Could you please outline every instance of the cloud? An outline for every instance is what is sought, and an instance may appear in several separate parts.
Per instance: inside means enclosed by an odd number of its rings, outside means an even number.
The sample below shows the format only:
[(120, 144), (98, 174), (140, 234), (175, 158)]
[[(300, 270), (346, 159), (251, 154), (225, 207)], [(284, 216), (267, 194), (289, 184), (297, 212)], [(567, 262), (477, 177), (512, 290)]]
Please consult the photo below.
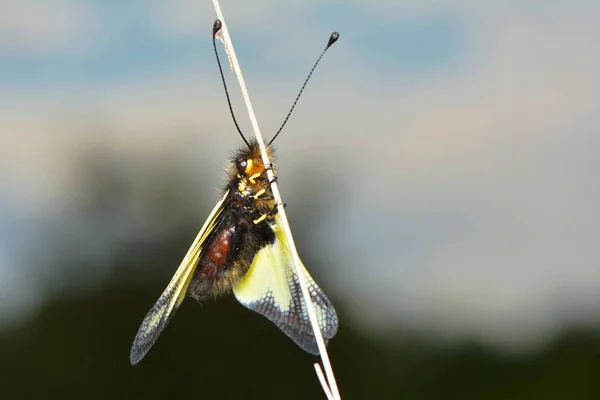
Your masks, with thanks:
[[(363, 294), (368, 301), (356, 319), (368, 318), (384, 325), (418, 326), (439, 335), (467, 336), (509, 348), (529, 348), (553, 336), (568, 323), (581, 322), (598, 323), (598, 308), (589, 304), (600, 304), (600, 280), (593, 248), (600, 238), (599, 186), (594, 185), (600, 139), (596, 135), (600, 107), (599, 84), (596, 72), (600, 66), (600, 57), (593, 49), (597, 31), (589, 10), (559, 14), (523, 15), (516, 12), (494, 15), (494, 25), (477, 20), (471, 25), (471, 50), (462, 73), (439, 78), (391, 101), (363, 113), (365, 125), (353, 125), (359, 135), (348, 134), (343, 143), (350, 149), (360, 149), (361, 162), (355, 182), (370, 197), (352, 195), (353, 210), (341, 210), (335, 219), (323, 222), (329, 227), (316, 243), (336, 236), (340, 253), (357, 248), (358, 258), (344, 263), (344, 268), (353, 268), (352, 293), (367, 281), (388, 291)], [(355, 239), (349, 242), (335, 233), (338, 228)], [(357, 159), (357, 153), (348, 156), (347, 163)], [(360, 93), (371, 101), (375, 95)], [(360, 219), (360, 229), (351, 227)]]
[[(600, 235), (600, 189), (597, 184), (600, 113), (600, 56), (596, 49), (598, 6), (581, 3), (549, 4), (516, 2), (482, 6), (479, 2), (455, 1), (439, 9), (435, 2), (372, 2), (372, 10), (385, 10), (382, 18), (445, 12), (452, 7), (465, 32), (460, 63), (424, 72), (397, 72), (383, 54), (380, 59), (364, 58), (364, 44), (341, 41), (325, 59), (279, 142), (281, 179), (292, 216), (304, 204), (294, 204), (293, 186), (286, 179), (308, 179), (319, 173), (331, 186), (324, 190), (335, 200), (319, 205), (323, 217), (314, 221), (315, 232), (300, 245), (329, 264), (327, 271), (319, 271), (324, 285), (350, 306), (356, 324), (420, 329), (433, 335), (473, 338), (502, 348), (522, 349), (541, 344), (569, 323), (598, 323), (600, 282), (595, 251)], [(95, 144), (93, 137), (77, 135), (77, 121), (102, 121), (114, 132), (107, 140), (116, 155), (158, 157), (195, 146), (218, 172), (224, 156), (236, 139), (216, 73), (182, 69), (157, 78), (82, 87), (56, 98), (57, 93), (13, 96), (0, 107), (0, 138), (11, 146), (0, 146), (0, 158), (18, 174), (10, 195), (50, 207), (75, 190), (70, 179), (73, 165), (64, 155), (73, 147)], [(300, 78), (281, 73), (246, 76), (263, 132), (273, 132), (287, 111)], [(182, 0), (156, 14), (157, 29), (197, 35), (195, 17), (209, 19), (207, 7)], [(241, 31), (255, 29), (265, 14), (246, 14), (232, 4), (226, 8), (229, 23)], [(292, 57), (298, 47), (277, 46), (275, 39), (267, 46), (275, 57)], [(209, 133), (201, 138), (211, 150), (205, 152), (194, 138), (195, 132)], [(233, 100), (241, 120), (246, 121), (239, 97)], [(366, 19), (354, 22), (377, 28), (377, 19)], [(291, 26), (291, 35), (301, 41), (300, 27)], [(271, 7), (271, 2), (262, 2), (259, 11)]]
[(0, 52), (33, 53), (44, 53), (69, 50), (79, 46), (81, 36), (90, 28), (92, 19), (88, 9), (84, 4), (69, 3), (58, 1), (12, 0), (4, 0), (0, 8)]

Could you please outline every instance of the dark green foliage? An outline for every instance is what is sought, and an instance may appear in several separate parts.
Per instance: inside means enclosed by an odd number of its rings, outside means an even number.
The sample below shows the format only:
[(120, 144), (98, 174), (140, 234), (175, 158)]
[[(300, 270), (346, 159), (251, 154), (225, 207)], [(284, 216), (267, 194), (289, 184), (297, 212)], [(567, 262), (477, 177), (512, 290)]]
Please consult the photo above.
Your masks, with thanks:
[[(129, 364), (129, 347), (137, 329), (139, 318), (153, 302), (162, 282), (155, 281), (151, 290), (136, 286), (125, 276), (115, 276), (105, 288), (87, 296), (56, 299), (49, 303), (34, 317), (0, 337), (0, 371), (3, 399), (41, 398), (110, 399), (218, 398), (222, 399), (259, 398), (313, 399), (323, 397), (312, 367), (315, 358), (306, 354), (265, 319), (243, 308), (230, 296), (203, 307), (190, 300), (184, 302), (176, 318), (165, 331), (150, 354), (135, 368)], [(344, 399), (436, 399), (449, 398), (472, 399), (600, 399), (600, 339), (597, 335), (575, 332), (562, 338), (541, 354), (523, 359), (506, 359), (473, 345), (450, 347), (433, 346), (399, 335), (396, 342), (360, 337), (349, 327), (342, 324), (339, 334), (330, 344), (330, 352)]]

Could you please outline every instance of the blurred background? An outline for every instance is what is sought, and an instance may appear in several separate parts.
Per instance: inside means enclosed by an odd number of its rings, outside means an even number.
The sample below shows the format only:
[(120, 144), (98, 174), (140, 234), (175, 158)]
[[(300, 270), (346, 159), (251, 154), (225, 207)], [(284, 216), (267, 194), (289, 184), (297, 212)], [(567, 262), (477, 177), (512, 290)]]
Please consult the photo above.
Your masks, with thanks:
[[(328, 348), (344, 399), (595, 399), (600, 398), (600, 274), (598, 250), (600, 239), (600, 54), (598, 50), (600, 3), (588, 1), (383, 1), (222, 1), (222, 5), (264, 136), (270, 137), (281, 124), (302, 82), (333, 30), (342, 37), (322, 61), (287, 127), (277, 141), (279, 182), (302, 259), (340, 312), (340, 331)], [(22, 399), (58, 396), (65, 398), (324, 398), (313, 370), (314, 357), (303, 353), (271, 323), (227, 297), (201, 305), (188, 298), (146, 358), (136, 368), (129, 365), (129, 349), (141, 321), (161, 293), (218, 198), (226, 159), (241, 143), (228, 112), (210, 40), (215, 13), (209, 0), (131, 1), (3, 0), (0, 9), (0, 370), (2, 399)], [(233, 75), (227, 75), (239, 121), (247, 135), (253, 135)]]

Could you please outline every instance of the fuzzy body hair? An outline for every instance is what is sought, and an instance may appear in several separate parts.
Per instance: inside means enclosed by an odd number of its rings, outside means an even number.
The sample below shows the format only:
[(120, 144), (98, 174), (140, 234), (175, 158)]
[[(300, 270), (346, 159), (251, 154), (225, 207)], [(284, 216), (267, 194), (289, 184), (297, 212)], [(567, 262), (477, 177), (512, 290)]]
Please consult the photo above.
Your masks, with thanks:
[[(265, 246), (275, 241), (275, 235), (268, 222), (268, 217), (258, 222), (256, 221), (272, 212), (276, 206), (258, 144), (253, 141), (249, 147), (243, 147), (234, 152), (226, 169), (227, 183), (224, 189), (228, 194), (223, 203), (223, 210), (205, 242), (206, 249), (200, 259), (193, 278), (188, 289), (188, 294), (200, 301), (230, 292), (234, 283), (245, 275), (258, 251)], [(267, 147), (268, 158), (272, 161), (273, 149)]]

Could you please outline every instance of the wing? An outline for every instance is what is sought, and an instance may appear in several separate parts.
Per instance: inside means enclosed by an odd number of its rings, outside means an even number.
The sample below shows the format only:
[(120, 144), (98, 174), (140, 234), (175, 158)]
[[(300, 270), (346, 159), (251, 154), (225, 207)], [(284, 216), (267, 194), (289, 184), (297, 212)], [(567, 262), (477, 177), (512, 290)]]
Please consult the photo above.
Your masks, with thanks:
[(130, 360), (133, 365), (137, 364), (145, 355), (155, 342), (162, 331), (167, 325), (170, 319), (185, 297), (187, 289), (202, 253), (203, 248), (203, 244), (210, 232), (213, 230), (219, 216), (223, 210), (223, 205), (229, 192), (228, 190), (214, 208), (195, 239), (172, 279), (167, 287), (144, 319), (133, 342), (130, 355)]
[[(256, 255), (248, 271), (233, 287), (233, 292), (238, 301), (246, 307), (259, 313), (266, 317), (276, 325), (303, 349), (318, 356), (319, 352), (301, 290), (300, 284), (280, 221), (281, 217), (277, 216), (274, 223), (269, 224), (277, 236), (274, 243), (263, 248)], [(303, 271), (306, 278), (312, 302), (325, 343), (336, 334), (338, 326), (338, 318), (334, 307), (306, 270), (302, 264)]]

